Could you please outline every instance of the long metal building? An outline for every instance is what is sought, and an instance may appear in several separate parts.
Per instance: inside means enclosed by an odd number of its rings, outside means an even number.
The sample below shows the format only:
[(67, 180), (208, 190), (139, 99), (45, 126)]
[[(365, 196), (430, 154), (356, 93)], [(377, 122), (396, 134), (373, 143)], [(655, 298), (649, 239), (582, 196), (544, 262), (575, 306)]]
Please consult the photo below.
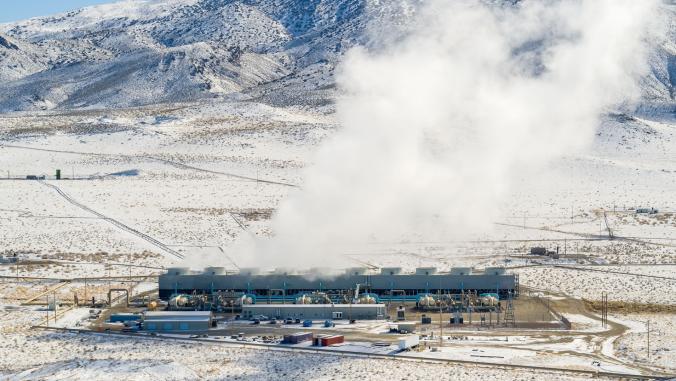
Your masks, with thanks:
[(404, 273), (401, 268), (382, 268), (378, 274), (366, 268), (356, 268), (348, 269), (342, 273), (330, 275), (318, 275), (314, 272), (302, 274), (282, 269), (269, 273), (263, 273), (254, 269), (243, 269), (236, 273), (228, 273), (222, 268), (211, 267), (199, 272), (184, 268), (172, 268), (159, 277), (159, 297), (167, 301), (174, 294), (202, 294), (213, 295), (220, 292), (240, 293), (252, 299), (253, 303), (272, 302), (295, 303), (294, 297), (308, 293), (319, 292), (329, 295), (360, 295), (365, 292), (382, 302), (395, 301), (416, 301), (421, 294), (458, 294), (470, 292), (499, 294), (500, 298), (519, 297), (518, 275), (507, 273), (504, 268), (487, 268), (479, 273), (470, 268), (454, 268), (448, 273), (440, 273), (434, 268), (419, 268), (413, 273)]
[(251, 319), (258, 315), (262, 315), (274, 318), (312, 319), (316, 320), (335, 319), (356, 319), (361, 320), (384, 319), (387, 313), (386, 308), (384, 304), (356, 304), (352, 305), (342, 304), (252, 304), (242, 306), (242, 317), (245, 319)]

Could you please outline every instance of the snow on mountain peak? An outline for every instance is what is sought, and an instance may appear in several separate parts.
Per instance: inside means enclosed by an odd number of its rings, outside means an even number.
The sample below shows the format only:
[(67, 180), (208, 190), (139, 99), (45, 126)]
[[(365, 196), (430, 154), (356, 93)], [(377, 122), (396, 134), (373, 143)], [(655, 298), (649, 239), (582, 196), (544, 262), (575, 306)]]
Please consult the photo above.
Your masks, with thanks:
[[(0, 25), (0, 32), (9, 37), (0, 39), (0, 77), (5, 83), (0, 98), (0, 112), (49, 108), (95, 108), (136, 106), (161, 102), (176, 102), (233, 95), (274, 104), (324, 104), (335, 99), (334, 71), (343, 54), (354, 45), (371, 45), (372, 37), (377, 34), (378, 40), (397, 39), (395, 31), (405, 29), (420, 0), (405, 0), (394, 2), (366, 0), (126, 0), (115, 3), (92, 6), (69, 12)], [(653, 102), (664, 104), (673, 101), (674, 54), (673, 46), (655, 53), (654, 75), (646, 80), (646, 88)], [(665, 6), (673, 14), (675, 6)]]

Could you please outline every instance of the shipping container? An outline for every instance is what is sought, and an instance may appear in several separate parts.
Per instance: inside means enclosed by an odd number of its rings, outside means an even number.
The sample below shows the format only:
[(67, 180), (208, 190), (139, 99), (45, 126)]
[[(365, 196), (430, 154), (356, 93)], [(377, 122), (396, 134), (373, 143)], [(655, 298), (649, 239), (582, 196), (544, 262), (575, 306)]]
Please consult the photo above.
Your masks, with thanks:
[(320, 341), (321, 346), (329, 346), (337, 344), (344, 343), (344, 336), (342, 335), (333, 335), (335, 336), (330, 336), (321, 338)]
[(313, 346), (321, 346), (321, 339), (327, 337), (331, 336), (332, 335), (321, 334), (316, 336), (313, 339)]
[(301, 333), (296, 333), (288, 335), (284, 335), (282, 343), (289, 344), (296, 344), (301, 343), (307, 341), (311, 341), (313, 338), (313, 334), (310, 332), (303, 332)]

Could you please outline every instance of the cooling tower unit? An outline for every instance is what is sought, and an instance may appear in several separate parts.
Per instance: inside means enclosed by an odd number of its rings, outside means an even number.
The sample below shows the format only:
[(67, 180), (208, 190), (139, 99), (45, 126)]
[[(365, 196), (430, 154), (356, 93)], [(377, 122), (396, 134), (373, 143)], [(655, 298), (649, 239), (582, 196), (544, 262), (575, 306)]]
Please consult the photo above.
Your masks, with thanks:
[(349, 276), (361, 276), (366, 275), (369, 273), (369, 269), (365, 267), (352, 267), (354, 268), (349, 268), (345, 270), (345, 274)]
[(472, 273), (472, 268), (470, 267), (455, 267), (451, 269), (450, 274), (453, 275), (471, 275)]
[(206, 267), (204, 270), (204, 274), (209, 275), (224, 275), (226, 272), (224, 267)]
[(419, 267), (421, 268), (416, 268), (415, 274), (418, 275), (433, 275), (437, 274), (437, 268), (435, 267)]
[(175, 268), (170, 268), (168, 269), (167, 274), (174, 275), (187, 275), (191, 274), (190, 268), (184, 267), (173, 267)]
[(381, 275), (400, 275), (402, 272), (402, 268), (400, 267), (387, 267), (385, 268), (381, 268)]

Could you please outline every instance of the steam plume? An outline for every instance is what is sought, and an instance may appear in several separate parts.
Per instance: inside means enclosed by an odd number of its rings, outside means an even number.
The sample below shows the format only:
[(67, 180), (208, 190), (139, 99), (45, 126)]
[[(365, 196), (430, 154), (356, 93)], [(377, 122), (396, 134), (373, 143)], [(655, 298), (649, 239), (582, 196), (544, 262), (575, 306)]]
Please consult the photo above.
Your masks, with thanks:
[(416, 14), (408, 34), (376, 52), (357, 47), (346, 54), (337, 82), (346, 95), (338, 101), (337, 112), (342, 129), (319, 149), (313, 165), (307, 169), (302, 189), (283, 201), (272, 223), (277, 237), (259, 246), (255, 261), (269, 265), (325, 266), (338, 264), (345, 244), (408, 239), (459, 239), (491, 228), (495, 214), (516, 176), (542, 167), (548, 161), (590, 145), (600, 116), (610, 108), (632, 100), (638, 93), (635, 81), (647, 70), (645, 36), (658, 4), (654, 0), (616, 0), (522, 1), (513, 6), (490, 5), (483, 1), (429, 1)]

